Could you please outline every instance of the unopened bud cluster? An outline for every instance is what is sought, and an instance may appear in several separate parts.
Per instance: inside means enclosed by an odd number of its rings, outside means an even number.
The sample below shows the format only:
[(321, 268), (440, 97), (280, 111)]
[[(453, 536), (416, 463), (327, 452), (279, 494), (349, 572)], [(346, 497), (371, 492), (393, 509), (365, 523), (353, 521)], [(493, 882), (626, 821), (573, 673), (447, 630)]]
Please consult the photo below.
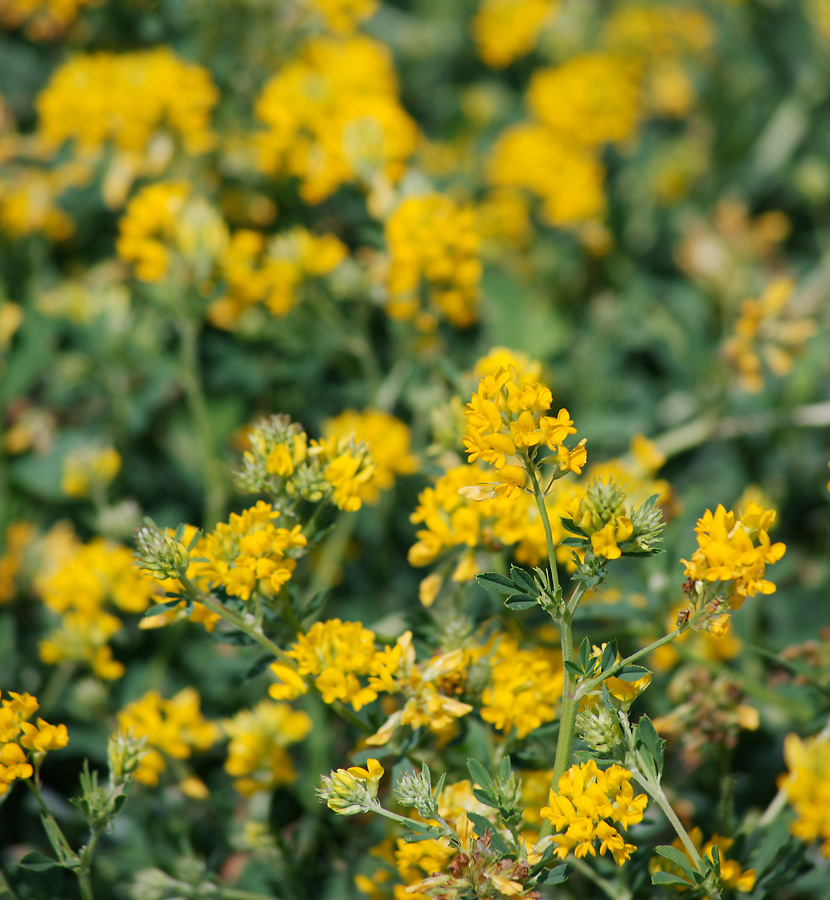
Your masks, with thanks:
[(399, 779), (395, 787), (395, 796), (403, 806), (415, 809), (421, 817), (428, 820), (437, 818), (439, 812), (436, 796), (438, 792), (433, 793), (429, 768), (424, 763), (421, 772), (417, 773), (413, 771), (404, 773)]
[(133, 556), (143, 570), (159, 579), (177, 578), (187, 570), (190, 559), (188, 548), (181, 542), (179, 532), (173, 533), (168, 529), (162, 530), (150, 520), (145, 520), (145, 525), (136, 532), (136, 550)]
[(588, 538), (594, 555), (609, 560), (616, 559), (625, 553), (637, 555), (653, 552), (662, 537), (663, 519), (661, 510), (655, 507), (653, 497), (634, 509), (626, 507), (626, 493), (615, 480), (606, 481), (595, 479), (581, 498), (572, 501), (567, 510), (576, 527)]

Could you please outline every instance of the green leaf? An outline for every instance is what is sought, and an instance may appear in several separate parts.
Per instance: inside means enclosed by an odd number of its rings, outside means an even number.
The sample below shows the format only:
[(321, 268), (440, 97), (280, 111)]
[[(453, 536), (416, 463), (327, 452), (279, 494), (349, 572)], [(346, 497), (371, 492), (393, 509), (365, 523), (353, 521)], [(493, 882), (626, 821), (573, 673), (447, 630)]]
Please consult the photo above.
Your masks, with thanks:
[(408, 834), (404, 837), (405, 843), (413, 843), (433, 839), (437, 836), (440, 836), (440, 831), (438, 835), (430, 833), (412, 833)]
[(615, 674), (615, 677), (625, 681), (636, 681), (650, 674), (650, 670), (644, 667), (636, 665), (628, 665)]
[(513, 565), (510, 570), (510, 574), (514, 584), (518, 586), (522, 591), (534, 596), (538, 596), (539, 592), (538, 586), (532, 577), (523, 569), (517, 566)]
[(23, 868), (36, 872), (45, 871), (52, 868), (61, 867), (61, 863), (37, 851), (34, 851), (27, 854), (19, 861), (18, 865)]
[(563, 864), (548, 870), (543, 870), (537, 879), (537, 883), (544, 883), (547, 885), (556, 885), (564, 883), (569, 878), (570, 872), (569, 866)]
[(602, 653), (600, 668), (600, 672), (602, 673), (606, 672), (609, 668), (615, 664), (617, 656), (617, 646), (616, 641), (612, 640), (607, 643)]
[(655, 767), (655, 773), (659, 775), (662, 773), (664, 740), (660, 738), (648, 716), (643, 715), (640, 719), (635, 731), (635, 746), (644, 752), (648, 759), (652, 761)]
[(569, 518), (562, 517), (560, 521), (566, 530), (575, 534), (580, 535), (586, 538), (589, 536)]
[(181, 598), (177, 598), (151, 607), (144, 612), (144, 617), (148, 618), (160, 615), (178, 606), (181, 602)]
[(591, 654), (591, 644), (588, 638), (584, 637), (580, 645), (579, 658), (581, 669), (583, 673), (588, 671)]
[(560, 546), (573, 547), (584, 547), (587, 542), (585, 538), (570, 537), (566, 537), (559, 542)]
[(497, 799), (491, 793), (484, 789), (477, 787), (473, 787), (472, 792), (475, 798), (485, 805), (494, 809), (499, 809)]
[(477, 835), (483, 839), (489, 831), (490, 837), (490, 845), (499, 855), (506, 856), (512, 855), (510, 849), (493, 824), (483, 816), (469, 811), (467, 814), (469, 818), (473, 823)]
[(501, 574), (494, 572), (488, 572), (477, 575), (476, 579), (479, 584), (486, 589), (505, 593), (515, 591), (516, 587), (512, 580)]
[(690, 861), (680, 850), (669, 845), (663, 845), (655, 848), (657, 854), (665, 858), (677, 866), (694, 881), (695, 870)]
[(687, 888), (691, 886), (689, 881), (669, 872), (657, 871), (652, 876), (652, 884), (657, 885), (661, 884), (666, 885), (672, 885), (683, 886)]
[(564, 662), (565, 668), (574, 675), (581, 678), (584, 674), (584, 670), (576, 663), (572, 661), (568, 660)]
[(504, 605), (509, 608), (516, 610), (522, 610), (531, 608), (538, 605), (538, 598), (523, 593), (519, 593), (505, 598)]
[(468, 757), (466, 765), (472, 781), (482, 787), (492, 792), (495, 787), (494, 783), (490, 775), (480, 762), (474, 759)]

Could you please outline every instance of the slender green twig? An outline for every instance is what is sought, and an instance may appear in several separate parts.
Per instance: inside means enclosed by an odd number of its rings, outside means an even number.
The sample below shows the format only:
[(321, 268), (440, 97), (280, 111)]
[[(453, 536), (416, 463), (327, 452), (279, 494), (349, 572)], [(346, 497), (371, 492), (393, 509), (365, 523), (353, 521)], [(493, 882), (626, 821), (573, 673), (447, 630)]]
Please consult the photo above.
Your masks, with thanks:
[(607, 670), (581, 686), (576, 693), (576, 699), (579, 700), (590, 693), (604, 681), (634, 662), (653, 651), (677, 638), (681, 633), (681, 629), (677, 628), (668, 634), (613, 665)]

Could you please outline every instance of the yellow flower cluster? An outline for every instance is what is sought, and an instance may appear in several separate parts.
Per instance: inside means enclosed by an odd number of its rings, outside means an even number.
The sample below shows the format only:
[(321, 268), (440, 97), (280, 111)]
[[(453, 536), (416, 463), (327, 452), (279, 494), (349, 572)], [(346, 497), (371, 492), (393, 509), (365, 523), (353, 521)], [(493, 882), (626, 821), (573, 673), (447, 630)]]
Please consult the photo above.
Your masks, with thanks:
[(97, 497), (102, 493), (119, 472), (121, 467), (121, 456), (113, 447), (85, 447), (68, 455), (63, 462), (62, 490), (68, 497), (77, 498)]
[(474, 707), (442, 692), (444, 684), (454, 685), (452, 675), (462, 676), (465, 660), (464, 651), (460, 649), (434, 656), (425, 664), (417, 664), (411, 632), (405, 632), (394, 645), (376, 654), (371, 665), (370, 687), (377, 692), (398, 693), (405, 697), (403, 707), (392, 714), (375, 734), (366, 739), (367, 744), (377, 746), (387, 743), (400, 727), (427, 728), (439, 735), (448, 733), (457, 719), (472, 711)]
[(307, 203), (319, 203), (344, 183), (369, 182), (379, 175), (394, 183), (403, 175), (405, 161), (413, 151), (417, 137), (416, 126), (400, 105), (397, 96), (397, 79), (389, 52), (383, 45), (363, 35), (346, 38), (322, 37), (308, 41), (298, 59), (289, 63), (267, 83), (256, 105), (256, 114), (267, 130), (258, 135), (259, 164), (264, 173), (296, 176), (301, 181), (300, 194)]
[(592, 550), (595, 556), (611, 560), (618, 558), (622, 555), (618, 545), (633, 537), (634, 529), (625, 504), (626, 494), (613, 482), (597, 482), (581, 497), (573, 499), (567, 508), (568, 515), (583, 533), (590, 538)]
[(488, 178), (497, 187), (523, 189), (541, 198), (543, 218), (551, 225), (571, 226), (598, 217), (604, 209), (603, 170), (598, 160), (598, 148), (602, 143), (628, 140), (634, 133), (641, 113), (640, 92), (636, 67), (619, 54), (597, 52), (576, 56), (557, 67), (537, 71), (531, 80), (525, 100), (534, 118), (507, 128), (496, 142), (488, 166)]
[(266, 493), (277, 501), (289, 500), (292, 507), (298, 497), (316, 503), (329, 500), (342, 510), (352, 512), (360, 508), (366, 497), (375, 495), (376, 485), (372, 485), (376, 469), (368, 445), (351, 435), (310, 441), (303, 430), (284, 416), (276, 416), (256, 422), (248, 436), (250, 447), (243, 455), (243, 468), (238, 474), (238, 486), (251, 493)]
[(212, 302), (208, 309), (208, 318), (214, 326), (226, 329), (233, 328), (247, 309), (260, 302), (276, 317), (284, 317), (296, 304), (298, 291), (304, 281), (330, 275), (348, 255), (347, 247), (333, 235), (316, 235), (302, 227), (298, 226), (269, 240), (261, 232), (245, 229), (234, 231), (218, 261), (220, 275), (226, 286), (226, 293)]
[(362, 501), (372, 504), (379, 501), (380, 491), (392, 489), (396, 476), (410, 474), (418, 470), (419, 459), (411, 453), (411, 434), (408, 426), (388, 413), (379, 410), (367, 409), (362, 411), (348, 410), (323, 424), (323, 433), (326, 440), (338, 441), (352, 437), (368, 446), (375, 467), (371, 476), (362, 486)]
[[(742, 870), (738, 862), (727, 858), (726, 853), (734, 843), (734, 839), (715, 834), (711, 839), (704, 844), (701, 828), (695, 827), (689, 831), (689, 837), (701, 857), (705, 857), (713, 862), (713, 848), (717, 846), (720, 863), (720, 885), (731, 890), (746, 893), (753, 891), (757, 875), (754, 869)], [(663, 857), (654, 857), (650, 862), (649, 868), (652, 873), (659, 871), (666, 871), (688, 882), (691, 889), (693, 885), (681, 868)], [(679, 837), (673, 841), (671, 846), (678, 850), (692, 862), (688, 851)], [(676, 885), (679, 890), (684, 890), (682, 886)]]
[(205, 561), (196, 563), (196, 577), (203, 579), (213, 588), (221, 587), (230, 595), (247, 601), (255, 591), (266, 597), (275, 595), (290, 578), (299, 556), (307, 542), (300, 525), (289, 528), (276, 527), (274, 521), (280, 517), (280, 512), (264, 501), (260, 502), (238, 514), (232, 513), (228, 523), (219, 523), (214, 530), (205, 536), (197, 550)]
[(230, 738), (225, 769), (234, 779), (234, 786), (242, 795), (248, 797), (260, 791), (268, 791), (280, 784), (291, 783), (296, 780), (296, 772), (285, 746), (303, 740), (311, 730), (312, 724), (310, 717), (305, 712), (293, 710), (288, 704), (263, 701), (251, 710), (243, 710), (223, 723), (225, 732)]
[(540, 461), (553, 465), (559, 473), (571, 472), (580, 473), (586, 461), (585, 440), (581, 441), (574, 450), (569, 450), (564, 443), (568, 436), (577, 433), (568, 411), (563, 408), (555, 415), (547, 415), (552, 405), (552, 394), (548, 388), (513, 369), (500, 369), (483, 377), (466, 410), (467, 421), (464, 444), (470, 463), (479, 459), (496, 467), (499, 477), (491, 493), (507, 497), (516, 497), (526, 485), (528, 460), (535, 460), (540, 448), (545, 447), (552, 453)]
[[(472, 579), (480, 570), (473, 551), (477, 548), (495, 550), (505, 546), (515, 546), (514, 557), (517, 562), (537, 565), (547, 554), (544, 527), (532, 495), (522, 491), (515, 497), (496, 493), (488, 503), (470, 503), (462, 492), (481, 492), (481, 486), (493, 473), (479, 465), (462, 465), (449, 470), (432, 486), (421, 492), (416, 509), (409, 520), (424, 527), (416, 532), (417, 541), (409, 550), (408, 558), (411, 565), (421, 567), (432, 564), (447, 550), (465, 548), (451, 577), (458, 582)], [(545, 498), (555, 542), (559, 543), (565, 535), (560, 520), (569, 491), (558, 490)]]
[(522, 739), (543, 724), (554, 720), (558, 714), (564, 676), (559, 654), (541, 648), (522, 649), (514, 638), (501, 634), (491, 661), (491, 684), (483, 691), (481, 713), (483, 719), (505, 734), (515, 729), (517, 738)]
[(161, 48), (118, 54), (104, 52), (75, 56), (58, 68), (36, 102), (39, 117), (38, 134), (46, 144), (57, 147), (67, 140), (75, 141), (81, 151), (100, 151), (108, 142), (121, 150), (147, 155), (156, 141), (178, 139), (187, 154), (201, 154), (214, 144), (210, 128), (211, 113), (218, 100), (218, 92), (205, 68), (181, 61), (169, 48)]
[(39, 642), (40, 659), (51, 666), (64, 661), (86, 663), (99, 678), (110, 680), (120, 678), (124, 672), (123, 664), (113, 659), (108, 640), (122, 628), (122, 621), (113, 611), (125, 613), (141, 613), (153, 603), (158, 590), (155, 583), (135, 569), (131, 553), (127, 548), (101, 538), (96, 538), (84, 545), (71, 535), (52, 569), (46, 571), (36, 578), (35, 587), (45, 606), (60, 617), (60, 624)]
[(791, 827), (792, 834), (808, 844), (821, 839), (820, 854), (830, 859), (830, 740), (823, 735), (803, 742), (796, 734), (790, 734), (785, 739), (784, 754), (789, 772), (779, 778), (779, 787), (785, 791), (788, 800), (797, 816)]
[(98, 4), (101, 0), (4, 0), (0, 5), (0, 25), (11, 30), (23, 26), (27, 38), (34, 41), (48, 41), (60, 38), (73, 23), (84, 8)]
[(119, 222), (119, 236), (115, 245), (120, 258), (132, 265), (139, 280), (157, 283), (173, 274), (185, 280), (195, 280), (200, 288), (205, 285), (228, 241), (226, 225), (216, 211), (201, 197), (191, 196), (191, 188), (187, 182), (178, 181), (148, 185), (134, 196)]
[(567, 227), (577, 225), (598, 217), (603, 213), (605, 206), (603, 183), (604, 171), (595, 154), (569, 142), (545, 126), (535, 122), (521, 122), (505, 130), (499, 137), (491, 153), (487, 166), (488, 181), (495, 187), (521, 189), (539, 198), (542, 203), (541, 212), (543, 220), (550, 225)]
[(35, 770), (30, 761), (33, 754), (40, 754), (65, 747), (69, 740), (66, 725), (53, 726), (40, 717), (34, 725), (29, 720), (39, 708), (37, 699), (27, 693), (21, 694), (9, 691), (9, 699), (3, 699), (0, 709), (0, 796), (6, 793), (14, 780), (30, 778)]
[(698, 548), (689, 560), (682, 560), (686, 567), (685, 574), (692, 582), (718, 583), (718, 589), (727, 593), (724, 598), (732, 609), (739, 609), (747, 596), (753, 596), (757, 593), (770, 594), (775, 591), (775, 585), (764, 578), (767, 564), (773, 564), (782, 558), (786, 549), (783, 543), (771, 543), (768, 532), (775, 522), (775, 511), (764, 509), (751, 500), (745, 513), (739, 517), (732, 511), (728, 512), (719, 504), (714, 514), (708, 509), (696, 525)]
[(723, 350), (726, 360), (737, 372), (739, 384), (744, 391), (758, 393), (764, 386), (764, 362), (775, 376), (784, 376), (791, 370), (794, 357), (802, 352), (807, 340), (817, 331), (817, 324), (813, 318), (798, 318), (788, 313), (795, 288), (794, 282), (787, 278), (777, 278), (769, 284), (758, 299), (747, 299), (742, 303), (740, 315), (734, 325), (734, 334), (724, 343)]
[(479, 55), (488, 66), (498, 69), (506, 67), (515, 59), (532, 51), (535, 47), (541, 32), (555, 16), (560, 0), (482, 0), (471, 24), (471, 32), (478, 48)]
[(669, 6), (664, 4), (651, 6), (635, 5), (614, 8), (609, 15), (603, 30), (603, 41), (610, 50), (624, 55), (641, 70), (640, 76), (644, 82), (645, 101), (657, 114), (677, 117), (688, 114), (694, 100), (694, 89), (681, 63), (682, 57), (703, 54), (713, 44), (714, 34), (711, 22), (701, 11), (690, 6)]
[(357, 25), (373, 16), (378, 7), (378, 0), (304, 0), (305, 4), (311, 8), (322, 20), (327, 29), (338, 34), (349, 34), (355, 31)]
[(56, 242), (66, 240), (74, 233), (74, 224), (69, 216), (58, 204), (58, 198), (68, 189), (85, 180), (86, 173), (83, 167), (67, 165), (49, 169), (27, 165), (11, 167), (0, 180), (0, 224), (10, 237), (16, 239), (37, 233), (42, 233)]
[[(439, 313), (457, 327), (467, 327), (475, 321), (482, 267), (478, 255), (479, 240), (473, 209), (460, 206), (448, 197), (434, 193), (405, 198), (387, 220), (385, 231), (389, 255), (387, 311), (394, 319), (413, 320), (422, 331), (431, 331), (436, 327)], [(430, 300), (426, 309), (421, 307), (422, 281)]]
[(595, 842), (599, 841), (600, 855), (610, 853), (617, 864), (621, 866), (637, 848), (627, 842), (611, 821), (625, 829), (641, 821), (648, 801), (645, 793), (634, 796), (630, 772), (616, 764), (605, 770), (600, 770), (592, 759), (585, 763), (572, 766), (559, 780), (557, 792), (550, 790), (549, 805), (541, 810), (542, 817), (550, 821), (557, 832), (564, 832), (553, 836), (559, 858), (564, 860), (572, 850), (577, 860), (588, 855), (597, 856)]
[(358, 622), (343, 622), (339, 618), (313, 624), (307, 634), (301, 634), (287, 654), (298, 662), (296, 670), (281, 662), (272, 663), (271, 669), (280, 681), (269, 688), (269, 692), (274, 699), (291, 699), (306, 691), (304, 676), (311, 676), (325, 703), (339, 701), (350, 704), (357, 711), (377, 698), (377, 691), (360, 683), (359, 676), (368, 676), (375, 654), (375, 634)]
[(384, 773), (384, 769), (376, 759), (369, 758), (366, 769), (357, 766), (346, 769), (339, 769), (321, 778), (323, 787), (318, 791), (320, 797), (326, 801), (329, 808), (341, 815), (349, 815), (364, 811), (374, 802), (377, 795), (380, 780)]
[(639, 88), (636, 69), (623, 58), (607, 53), (589, 53), (573, 57), (558, 67), (538, 70), (533, 76), (527, 91), (526, 104), (537, 120), (568, 143), (592, 147), (608, 143), (617, 143), (630, 139), (636, 130), (640, 113)]
[[(168, 700), (153, 689), (123, 708), (118, 714), (118, 726), (121, 733), (133, 732), (138, 737), (146, 736), (150, 749), (142, 758), (134, 777), (138, 782), (151, 786), (157, 786), (160, 775), (168, 768), (164, 754), (179, 761), (189, 758), (194, 750), (205, 751), (221, 738), (221, 730), (216, 723), (203, 719), (200, 708), (200, 697), (195, 688), (187, 687)], [(182, 780), (180, 786), (184, 792), (193, 797), (205, 797), (207, 790), (203, 783), (193, 775)]]
[(14, 599), (17, 588), (17, 578), (23, 566), (25, 549), (30, 545), (36, 534), (36, 528), (31, 524), (24, 521), (13, 521), (8, 526), (5, 533), (5, 543), (4, 552), (0, 559), (0, 606), (8, 603)]

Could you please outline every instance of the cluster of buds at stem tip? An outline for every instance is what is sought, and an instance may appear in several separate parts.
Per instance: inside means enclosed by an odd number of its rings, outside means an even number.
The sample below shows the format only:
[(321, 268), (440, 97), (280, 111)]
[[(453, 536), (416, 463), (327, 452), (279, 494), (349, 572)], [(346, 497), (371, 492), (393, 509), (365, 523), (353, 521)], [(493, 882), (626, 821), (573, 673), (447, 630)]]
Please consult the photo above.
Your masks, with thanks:
[(415, 809), (421, 817), (427, 820), (439, 818), (439, 810), (437, 797), (443, 786), (445, 775), (441, 776), (434, 791), (432, 787), (430, 770), (425, 762), (419, 774), (414, 771), (404, 773), (398, 780), (394, 792), (397, 799), (403, 806)]
[(637, 507), (627, 507), (625, 491), (615, 480), (606, 481), (594, 479), (583, 496), (573, 501), (567, 509), (571, 522), (564, 522), (568, 528), (581, 536), (597, 558), (616, 559), (623, 555), (630, 556), (650, 555), (657, 552), (664, 526), (662, 512), (655, 504), (657, 496), (652, 496)]
[(182, 542), (185, 530), (182, 524), (174, 533), (167, 529), (161, 529), (150, 519), (144, 519), (144, 525), (136, 532), (136, 549), (134, 557), (142, 570), (160, 579), (177, 578), (186, 572), (190, 561), (190, 551), (199, 533), (194, 538), (189, 547)]
[(327, 803), (330, 809), (341, 815), (352, 815), (366, 812), (378, 808), (377, 797), (379, 783), (384, 771), (377, 759), (368, 759), (367, 768), (353, 767), (346, 769), (339, 769), (321, 778), (322, 785), (317, 791), (319, 799)]

